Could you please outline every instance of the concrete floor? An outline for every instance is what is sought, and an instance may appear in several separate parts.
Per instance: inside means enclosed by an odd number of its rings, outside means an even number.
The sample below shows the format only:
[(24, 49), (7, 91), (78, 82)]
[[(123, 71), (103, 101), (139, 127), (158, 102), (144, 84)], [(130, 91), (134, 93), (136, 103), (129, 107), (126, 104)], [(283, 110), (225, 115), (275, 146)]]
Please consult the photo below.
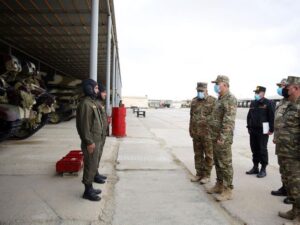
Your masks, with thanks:
[(188, 133), (189, 109), (148, 109), (146, 118), (138, 118), (128, 109), (127, 116), (127, 137), (119, 139), (108, 137), (101, 163), (100, 172), (109, 176), (108, 183), (94, 186), (103, 190), (101, 201), (96, 203), (87, 201), (81, 198), (83, 187), (81, 183), (81, 173), (77, 176), (60, 177), (55, 174), (55, 163), (69, 151), (78, 148), (80, 143), (75, 128), (75, 120), (55, 125), (48, 125), (32, 137), (23, 141), (7, 141), (0, 143), (0, 224), (112, 224), (116, 225), (185, 224), (251, 224), (255, 225), (270, 224), (281, 224), (285, 221), (277, 216), (278, 210), (287, 210), (291, 207), (282, 203), (283, 198), (270, 196), (270, 191), (279, 187), (280, 183), (277, 161), (274, 152), (274, 145), (269, 140), (269, 149), (270, 165), (267, 170), (268, 174), (267, 178), (259, 179), (254, 176), (245, 175), (245, 171), (251, 167), (251, 156), (247, 131), (245, 127), (245, 117), (247, 110), (239, 108), (237, 119), (233, 149), (234, 179), (234, 199), (220, 204), (215, 202), (213, 197), (206, 194), (205, 189), (213, 185), (215, 175), (214, 168), (212, 182), (206, 186), (189, 182), (190, 175), (195, 173), (193, 158), (192, 141)]

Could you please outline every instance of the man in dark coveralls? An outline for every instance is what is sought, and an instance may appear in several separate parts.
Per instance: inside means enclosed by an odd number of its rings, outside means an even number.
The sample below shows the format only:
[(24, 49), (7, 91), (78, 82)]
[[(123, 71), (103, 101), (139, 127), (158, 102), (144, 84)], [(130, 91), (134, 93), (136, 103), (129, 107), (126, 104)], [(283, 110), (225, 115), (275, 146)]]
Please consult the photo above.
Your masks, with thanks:
[[(98, 101), (96, 101), (100, 104), (98, 105), (100, 110), (102, 122), (103, 122), (103, 130), (106, 132), (103, 132), (103, 134), (101, 146), (98, 159), (98, 167), (96, 168), (99, 168), (99, 166), (103, 151), (105, 143), (106, 137), (108, 134), (108, 123), (107, 116), (105, 108), (106, 91), (106, 89), (104, 85), (102, 83), (98, 82), (98, 87), (99, 91), (98, 96)], [(94, 180), (94, 181), (98, 183), (104, 183), (107, 178), (107, 177), (101, 174), (99, 174), (98, 169)]]
[(81, 148), (84, 155), (84, 166), (83, 177), (82, 181), (85, 186), (85, 190), (83, 196), (83, 198), (93, 201), (100, 201), (101, 199), (98, 195), (102, 191), (98, 189), (94, 189), (92, 184), (95, 179), (97, 173), (99, 156), (100, 151), (103, 140), (103, 133), (105, 132), (103, 129), (103, 123), (100, 110), (98, 106), (97, 100), (97, 96), (99, 92), (97, 82), (91, 79), (86, 79), (88, 80), (83, 81), (82, 88), (83, 86), (84, 98), (80, 102), (77, 108), (76, 119), (76, 127), (81, 140)]
[[(247, 125), (248, 131), (250, 135), (250, 145), (252, 153), (253, 166), (250, 170), (245, 173), (249, 175), (253, 174), (257, 174), (257, 178), (262, 178), (266, 176), (266, 168), (268, 164), (268, 154), (267, 145), (269, 137), (274, 131), (274, 113), (275, 111), (273, 103), (265, 97), (266, 88), (261, 86), (256, 86), (258, 87), (254, 90), (255, 94), (255, 100), (251, 102), (249, 111), (247, 117)], [(261, 164), (261, 168), (259, 171), (259, 162)]]

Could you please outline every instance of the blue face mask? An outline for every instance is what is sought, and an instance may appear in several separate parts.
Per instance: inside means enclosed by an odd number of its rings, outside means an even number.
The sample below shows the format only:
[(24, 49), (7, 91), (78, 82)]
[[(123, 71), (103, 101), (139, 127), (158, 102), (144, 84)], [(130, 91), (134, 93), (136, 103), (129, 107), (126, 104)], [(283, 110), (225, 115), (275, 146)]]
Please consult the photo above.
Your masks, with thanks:
[(215, 83), (214, 90), (218, 95), (220, 92), (220, 86), (216, 84)]
[(283, 96), (282, 90), (284, 89), (282, 87), (278, 87), (277, 91), (278, 95)]
[(204, 99), (205, 97), (204, 92), (197, 92), (197, 98), (200, 99)]
[(258, 95), (260, 94), (255, 94), (255, 100), (258, 101), (262, 98)]

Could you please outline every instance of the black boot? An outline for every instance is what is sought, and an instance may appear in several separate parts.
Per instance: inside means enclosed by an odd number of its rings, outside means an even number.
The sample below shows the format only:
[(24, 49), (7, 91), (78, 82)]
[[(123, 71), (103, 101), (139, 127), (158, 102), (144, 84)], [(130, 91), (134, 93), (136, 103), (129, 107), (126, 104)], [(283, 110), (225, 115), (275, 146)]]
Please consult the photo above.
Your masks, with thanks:
[(287, 197), (282, 201), (286, 204), (294, 204), (295, 203), (295, 199), (291, 197)]
[(92, 201), (100, 201), (101, 199), (94, 191), (93, 187), (91, 186), (93, 185), (86, 185), (85, 183), (85, 189), (84, 193), (82, 197), (85, 199)]
[(97, 170), (96, 176), (97, 176), (103, 180), (106, 180), (108, 178), (106, 176), (99, 174), (99, 172)]
[(275, 196), (287, 196), (287, 192), (285, 187), (284, 186), (283, 184), (282, 187), (277, 190), (275, 190), (271, 191), (271, 194)]
[(101, 194), (102, 191), (99, 189), (94, 189), (92, 185), (92, 189), (94, 193), (98, 195)]
[(250, 175), (254, 174), (258, 174), (259, 173), (258, 164), (256, 163), (255, 162), (251, 170), (247, 171), (246, 174)]
[(266, 165), (262, 165), (261, 169), (257, 175), (258, 178), (262, 178), (266, 176), (267, 175), (266, 170)]
[(101, 184), (104, 184), (105, 182), (105, 180), (101, 178), (103, 177), (99, 174), (96, 174), (94, 178), (94, 182)]

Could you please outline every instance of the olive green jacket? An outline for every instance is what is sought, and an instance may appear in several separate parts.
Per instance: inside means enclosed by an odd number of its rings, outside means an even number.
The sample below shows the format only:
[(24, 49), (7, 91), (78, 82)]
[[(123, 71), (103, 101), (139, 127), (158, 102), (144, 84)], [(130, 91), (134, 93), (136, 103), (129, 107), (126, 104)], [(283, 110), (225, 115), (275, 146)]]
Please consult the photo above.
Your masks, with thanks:
[(77, 108), (76, 115), (76, 125), (77, 131), (83, 144), (85, 145), (89, 145), (95, 143), (101, 142), (103, 138), (105, 131), (104, 129), (103, 131), (103, 123), (100, 110), (98, 106), (97, 102), (90, 97), (86, 96), (80, 102)]

